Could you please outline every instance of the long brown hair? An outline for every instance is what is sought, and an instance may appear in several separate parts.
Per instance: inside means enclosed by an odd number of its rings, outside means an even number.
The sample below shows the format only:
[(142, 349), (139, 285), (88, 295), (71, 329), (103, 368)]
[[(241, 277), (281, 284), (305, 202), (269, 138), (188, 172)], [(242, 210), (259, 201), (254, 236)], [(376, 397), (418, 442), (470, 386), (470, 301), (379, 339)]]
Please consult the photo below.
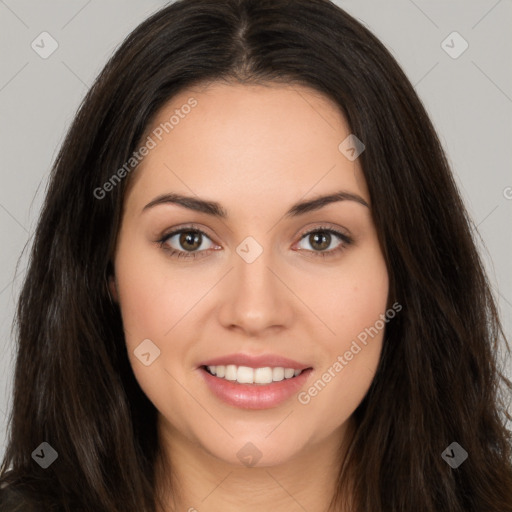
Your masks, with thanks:
[[(328, 0), (181, 0), (161, 9), (137, 27), (114, 54), (85, 97), (55, 162), (31, 251), (29, 267), (19, 299), (16, 318), (17, 354), (8, 444), (2, 467), (1, 481), (10, 483), (45, 510), (112, 512), (153, 512), (156, 506), (155, 469), (159, 455), (155, 410), (136, 382), (128, 360), (119, 308), (109, 300), (105, 283), (117, 235), (128, 176), (100, 199), (93, 193), (130, 159), (154, 114), (174, 95), (190, 85), (219, 80), (246, 83), (278, 82), (310, 86), (337, 102), (353, 133), (367, 145), (360, 159), (371, 197), (373, 216), (387, 264), (390, 280), (390, 300), (398, 300), (404, 309), (387, 327), (380, 364), (370, 390), (354, 414), (358, 426), (331, 507), (338, 511), (349, 495), (360, 512), (511, 512), (512, 508), (511, 440), (506, 425), (511, 384), (502, 374), (497, 359), (499, 343), (508, 348), (486, 276), (473, 239), (472, 228), (435, 131), (415, 91), (391, 54), (364, 26)], [(440, 454), (454, 441), (466, 450), (470, 457), (455, 470), (444, 461)], [(30, 456), (41, 442), (48, 442), (58, 453), (58, 459), (44, 470)]]

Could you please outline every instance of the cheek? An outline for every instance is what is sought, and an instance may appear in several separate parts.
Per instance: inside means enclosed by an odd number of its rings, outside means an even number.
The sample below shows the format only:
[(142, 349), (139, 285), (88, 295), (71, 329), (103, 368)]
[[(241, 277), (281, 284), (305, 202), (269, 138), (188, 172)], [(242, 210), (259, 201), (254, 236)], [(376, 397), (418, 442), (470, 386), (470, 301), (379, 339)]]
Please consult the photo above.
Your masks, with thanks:
[[(127, 352), (136, 379), (147, 396), (155, 405), (165, 399), (166, 387), (169, 377), (165, 370), (166, 366), (165, 360), (169, 355), (165, 348), (165, 333), (169, 331), (175, 322), (172, 315), (179, 307), (178, 299), (169, 291), (177, 288), (170, 288), (170, 283), (166, 283), (166, 274), (154, 260), (150, 252), (135, 241), (126, 240), (120, 243), (115, 268), (120, 308), (125, 334)], [(149, 352), (149, 357), (143, 356)]]
[(120, 244), (116, 266), (116, 274), (120, 307), (127, 336), (127, 344), (137, 343), (146, 338), (162, 339), (169, 335), (173, 328), (186, 312), (183, 305), (190, 304), (189, 296), (194, 297), (194, 288), (187, 285), (186, 274), (178, 272), (171, 272), (165, 259), (154, 248), (149, 249), (140, 242), (127, 240), (124, 244)]
[(355, 252), (349, 255), (338, 268), (334, 268), (322, 276), (317, 276), (317, 284), (321, 282), (322, 286), (312, 286), (312, 282), (307, 283), (310, 290), (308, 299), (328, 328), (331, 335), (324, 338), (326, 345), (330, 352), (334, 350), (341, 350), (355, 338), (365, 329), (374, 325), (381, 315), (385, 313), (388, 299), (389, 285), (388, 275), (385, 263), (379, 248), (374, 246), (365, 251)]
[(162, 303), (158, 299), (158, 292), (153, 285), (153, 273), (141, 264), (140, 260), (136, 261), (125, 260), (121, 262), (116, 269), (120, 307), (128, 344), (132, 344), (143, 339), (156, 337), (164, 327), (162, 323), (163, 309)]
[[(191, 310), (200, 297), (201, 290), (191, 284), (190, 271), (171, 271), (168, 261), (155, 250), (149, 250), (143, 243), (127, 238), (120, 243), (115, 265), (119, 302), (125, 335), (127, 349), (131, 364), (137, 379), (150, 396), (153, 388), (164, 389), (163, 383), (169, 382), (169, 376), (165, 370), (177, 365), (190, 349), (188, 336), (178, 335), (182, 327), (192, 318)], [(138, 348), (146, 340), (150, 340), (156, 349), (149, 345), (159, 356), (148, 366), (144, 366), (136, 355)]]
[(345, 341), (348, 337), (352, 339), (356, 337), (362, 332), (374, 325), (381, 315), (385, 313), (388, 297), (388, 279), (384, 269), (381, 271), (369, 271), (359, 274), (354, 273), (349, 281), (345, 280), (345, 288), (340, 294), (338, 302), (341, 306), (336, 327), (336, 331), (341, 335), (340, 341)]
[(318, 348), (324, 355), (322, 362), (309, 386), (299, 398), (299, 402), (307, 406), (312, 406), (330, 427), (334, 428), (346, 420), (362, 401), (372, 382), (379, 363), (386, 324), (386, 310), (389, 288), (388, 273), (380, 251), (377, 247), (373, 250), (358, 254), (358, 258), (348, 259), (340, 272), (333, 272), (324, 289), (323, 294), (317, 293), (315, 298), (317, 306), (323, 305), (324, 318), (331, 331), (331, 335), (318, 337)]

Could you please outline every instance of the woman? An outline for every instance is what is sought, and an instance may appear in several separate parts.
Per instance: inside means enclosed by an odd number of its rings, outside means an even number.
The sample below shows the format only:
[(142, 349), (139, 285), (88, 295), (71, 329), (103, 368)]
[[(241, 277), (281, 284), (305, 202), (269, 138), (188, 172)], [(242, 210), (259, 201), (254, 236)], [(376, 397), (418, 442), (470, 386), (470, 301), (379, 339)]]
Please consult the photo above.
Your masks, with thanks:
[(502, 376), (495, 356), (503, 334), (466, 214), (435, 132), (418, 97), (390, 53), (369, 31), (338, 7), (326, 0), (181, 0), (154, 14), (130, 35), (105, 68), (86, 97), (57, 158), (35, 238), (31, 261), (17, 309), (18, 347), (10, 437), (3, 464), (4, 510), (169, 511), (185, 510), (434, 511), (512, 511), (511, 450), (504, 393), (510, 393), (511, 383)]

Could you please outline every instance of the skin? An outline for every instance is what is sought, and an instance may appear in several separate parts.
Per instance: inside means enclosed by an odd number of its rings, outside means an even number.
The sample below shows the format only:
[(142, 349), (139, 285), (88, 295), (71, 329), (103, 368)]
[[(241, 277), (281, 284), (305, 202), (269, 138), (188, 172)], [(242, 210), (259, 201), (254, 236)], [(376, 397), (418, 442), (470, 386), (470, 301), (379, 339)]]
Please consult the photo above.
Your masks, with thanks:
[[(273, 353), (305, 362), (314, 369), (303, 389), (307, 391), (366, 328), (372, 326), (386, 310), (388, 294), (388, 274), (369, 208), (351, 200), (339, 201), (292, 219), (283, 215), (295, 202), (342, 190), (361, 196), (370, 205), (370, 199), (358, 160), (349, 161), (337, 147), (351, 133), (341, 112), (329, 99), (310, 88), (285, 85), (239, 85), (215, 83), (181, 92), (163, 107), (148, 128), (145, 137), (192, 97), (199, 103), (153, 148), (130, 178), (114, 260), (115, 278), (110, 281), (111, 291), (121, 310), (130, 360), (138, 383), (159, 411), (158, 427), (163, 451), (179, 488), (165, 510), (191, 511), (325, 511), (335, 488), (336, 473), (352, 427), (351, 415), (363, 399), (376, 372), (382, 346), (383, 330), (370, 340), (307, 405), (300, 404), (296, 395), (278, 407), (261, 410), (246, 410), (226, 404), (215, 397), (203, 381), (198, 365), (204, 360), (238, 351), (256, 355)], [(228, 211), (228, 219), (220, 219), (173, 204), (159, 205), (140, 213), (153, 198), (170, 191), (219, 202)], [(172, 258), (164, 247), (188, 252), (177, 234), (160, 247), (158, 239), (173, 229), (192, 223), (207, 233), (191, 251), (202, 252), (197, 259)], [(354, 241), (347, 245), (333, 234), (324, 247), (304, 232), (327, 225), (349, 235)], [(160, 355), (149, 367), (142, 364), (133, 352), (144, 339), (149, 339), (161, 350)], [(249, 265), (235, 250), (250, 235), (264, 248), (262, 254)], [(236, 453), (250, 441), (263, 455), (254, 467), (245, 467)], [(324, 259), (317, 254), (340, 247), (344, 249)]]

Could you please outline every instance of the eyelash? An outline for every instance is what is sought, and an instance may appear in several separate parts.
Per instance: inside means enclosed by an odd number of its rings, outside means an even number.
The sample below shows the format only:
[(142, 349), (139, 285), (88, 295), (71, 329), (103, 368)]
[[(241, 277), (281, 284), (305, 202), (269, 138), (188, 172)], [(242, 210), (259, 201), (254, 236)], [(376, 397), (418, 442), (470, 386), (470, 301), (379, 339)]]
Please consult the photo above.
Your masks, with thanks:
[[(190, 252), (173, 249), (168, 248), (165, 243), (176, 234), (180, 234), (184, 232), (194, 233), (198, 233), (210, 239), (209, 235), (197, 227), (192, 225), (183, 227), (164, 235), (157, 241), (159, 247), (168, 252), (169, 256), (175, 258), (196, 259), (200, 253), (208, 252), (206, 250), (200, 251)], [(331, 257), (346, 249), (347, 246), (353, 243), (353, 240), (345, 234), (332, 228), (320, 226), (313, 229), (303, 234), (299, 241), (301, 241), (308, 236), (315, 233), (328, 233), (333, 234), (339, 238), (342, 242), (336, 249), (332, 249), (328, 251), (315, 251), (305, 250), (308, 252), (312, 252), (315, 257)]]

